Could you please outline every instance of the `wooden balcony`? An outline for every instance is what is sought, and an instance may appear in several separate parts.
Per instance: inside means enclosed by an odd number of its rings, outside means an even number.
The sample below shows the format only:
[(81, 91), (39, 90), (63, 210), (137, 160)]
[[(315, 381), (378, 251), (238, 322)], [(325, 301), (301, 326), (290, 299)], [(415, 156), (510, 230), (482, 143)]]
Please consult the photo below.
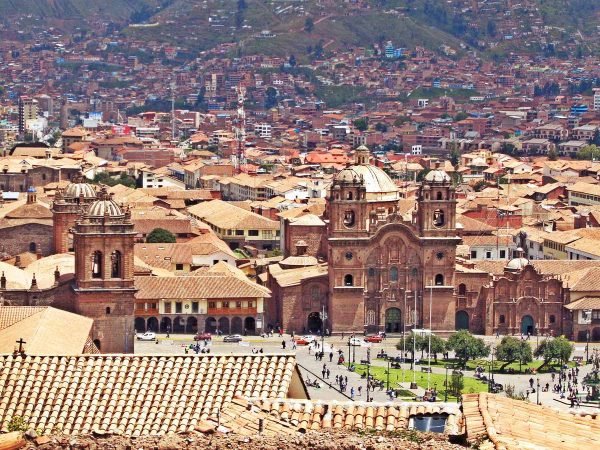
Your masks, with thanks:
[(159, 313), (158, 309), (150, 309), (139, 308), (141, 309), (136, 308), (134, 312), (135, 317), (136, 316), (154, 316), (159, 315)]
[(243, 315), (254, 316), (257, 314), (257, 310), (255, 306), (254, 308), (208, 308), (207, 315), (212, 316), (235, 316), (235, 315), (239, 316)]

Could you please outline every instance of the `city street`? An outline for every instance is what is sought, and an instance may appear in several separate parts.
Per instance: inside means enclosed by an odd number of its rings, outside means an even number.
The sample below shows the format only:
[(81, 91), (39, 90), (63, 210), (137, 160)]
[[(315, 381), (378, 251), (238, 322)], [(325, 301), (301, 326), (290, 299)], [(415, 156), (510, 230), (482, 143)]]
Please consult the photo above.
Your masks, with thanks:
[[(209, 345), (210, 353), (219, 355), (236, 354), (250, 354), (261, 349), (264, 354), (295, 354), (305, 381), (318, 381), (320, 388), (308, 387), (311, 399), (332, 400), (349, 400), (351, 396), (351, 389), (354, 388), (354, 400), (366, 401), (366, 380), (358, 373), (349, 371), (345, 366), (337, 364), (339, 350), (343, 350), (344, 360), (348, 362), (348, 338), (342, 340), (340, 336), (335, 336), (325, 339), (325, 356), (321, 362), (315, 359), (315, 351), (307, 346), (298, 346), (296, 350), (292, 350), (292, 341), (289, 335), (264, 338), (257, 336), (247, 336), (242, 343), (224, 343), (220, 337), (215, 337)], [(135, 354), (183, 354), (185, 347), (194, 342), (192, 335), (171, 335), (168, 340), (165, 335), (158, 335), (159, 343), (136, 341)], [(372, 367), (387, 367), (386, 361), (376, 358), (377, 353), (382, 350), (393, 357), (402, 355), (395, 347), (399, 337), (389, 337), (381, 343), (350, 347), (350, 360), (360, 364), (361, 360), (366, 360), (369, 349)], [(533, 379), (536, 392), (529, 395), (529, 400), (535, 403), (538, 399), (537, 387), (538, 377), (541, 388), (547, 383), (552, 387), (551, 373), (535, 375), (522, 375), (494, 374), (494, 381), (505, 386), (513, 384), (516, 393), (525, 392), (530, 388), (530, 379)], [(402, 366), (406, 369), (403, 380), (396, 370), (390, 378), (390, 387), (407, 390), (413, 377), (426, 383), (427, 375), (421, 371), (421, 365), (417, 364), (414, 375), (409, 371), (410, 363)], [(569, 401), (552, 392), (543, 392), (539, 390), (539, 402), (543, 405), (562, 410), (571, 410)], [(389, 401), (385, 387), (369, 393), (374, 401), (381, 402)], [(347, 388), (343, 394), (335, 382), (337, 376), (347, 377)], [(575, 350), (572, 356), (585, 356), (585, 343), (575, 343)], [(592, 366), (581, 366), (578, 378), (581, 382)], [(486, 343), (496, 345), (501, 341), (494, 336), (484, 336)], [(597, 407), (582, 406), (574, 410), (588, 412), (597, 411)], [(445, 368), (432, 366), (432, 374), (445, 374)], [(322, 374), (324, 364), (330, 372), (328, 378)], [(600, 349), (600, 344), (590, 344), (590, 353), (596, 348)], [(474, 377), (474, 371), (463, 371), (466, 377)], [(411, 392), (417, 395), (422, 395), (424, 390), (420, 388)], [(330, 350), (333, 346), (333, 356), (330, 361)], [(286, 349), (282, 349), (282, 343), (285, 339)], [(536, 342), (532, 338), (532, 347), (535, 348)]]

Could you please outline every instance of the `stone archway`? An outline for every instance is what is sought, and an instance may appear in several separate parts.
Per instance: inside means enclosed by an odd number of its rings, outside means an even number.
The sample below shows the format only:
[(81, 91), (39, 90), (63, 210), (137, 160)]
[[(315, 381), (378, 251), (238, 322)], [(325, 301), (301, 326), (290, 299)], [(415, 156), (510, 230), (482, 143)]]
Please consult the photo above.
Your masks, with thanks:
[(157, 318), (155, 317), (151, 317), (147, 319), (147, 330), (150, 331), (154, 332), (158, 332), (159, 328), (159, 323)]
[(455, 329), (458, 330), (469, 330), (469, 316), (467, 312), (465, 311), (457, 311), (455, 317)]
[(172, 330), (173, 333), (184, 333), (185, 331), (185, 320), (183, 317), (178, 316), (174, 319), (173, 323)]
[(140, 317), (136, 317), (134, 321), (134, 327), (136, 332), (138, 333), (142, 333), (146, 331), (146, 322), (144, 318)]
[(522, 317), (521, 324), (521, 333), (524, 335), (534, 335), (535, 333), (535, 323), (533, 317), (530, 315), (525, 315)]
[(322, 322), (321, 316), (319, 312), (313, 312), (308, 315), (307, 322), (307, 329), (309, 333), (317, 334), (321, 332), (322, 330), (323, 323)]
[(243, 332), (243, 323), (241, 318), (239, 317), (233, 317), (231, 320), (231, 333), (234, 334), (242, 334)]
[(215, 318), (213, 317), (207, 317), (205, 320), (205, 332), (213, 334), (216, 333), (217, 326), (217, 322)]
[(244, 326), (245, 330), (249, 333), (255, 333), (256, 331), (256, 322), (254, 318), (252, 317), (247, 317), (244, 321)]
[(172, 322), (170, 318), (168, 317), (164, 317), (161, 319), (160, 328), (160, 332), (164, 333), (168, 333), (172, 331)]
[(221, 317), (218, 321), (218, 329), (224, 334), (229, 334), (230, 332), (230, 323), (228, 318), (226, 317)]
[(398, 333), (402, 331), (402, 314), (400, 308), (387, 308), (385, 315), (385, 333)]
[(196, 334), (198, 330), (198, 322), (196, 317), (191, 316), (187, 318), (186, 325), (186, 333), (191, 334)]

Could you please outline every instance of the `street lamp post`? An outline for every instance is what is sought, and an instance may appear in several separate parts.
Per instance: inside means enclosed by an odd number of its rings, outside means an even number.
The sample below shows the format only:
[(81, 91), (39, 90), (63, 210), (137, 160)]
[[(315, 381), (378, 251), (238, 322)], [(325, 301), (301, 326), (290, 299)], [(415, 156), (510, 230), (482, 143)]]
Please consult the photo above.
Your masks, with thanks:
[(540, 405), (540, 391), (539, 393), (540, 387), (540, 380), (538, 376), (537, 379), (537, 392), (536, 390), (537, 396), (537, 405)]
[(428, 389), (430, 389), (431, 369), (431, 349), (432, 327), (432, 303), (433, 281), (434, 281), (432, 278), (430, 286), (430, 291), (429, 314), (429, 331), (428, 354), (428, 370), (427, 381)]
[(448, 398), (448, 370), (449, 366), (447, 363), (445, 366), (445, 372), (446, 370), (445, 377), (445, 396), (444, 401), (447, 402)]
[(350, 348), (351, 346), (350, 339), (349, 337), (348, 344), (348, 365), (350, 368), (351, 358)]
[(323, 304), (322, 309), (322, 313), (321, 317), (322, 321), (321, 334), (321, 352), (324, 352), (324, 347), (325, 327), (325, 323), (327, 319), (327, 316), (325, 311), (325, 307)]
[(387, 364), (386, 381), (386, 391), (389, 391), (390, 387), (389, 387), (390, 369), (390, 361), (388, 357)]
[(352, 352), (353, 356), (352, 357), (353, 361), (352, 361), (354, 365), (355, 363), (355, 359), (356, 347), (355, 343), (352, 343)]
[(370, 400), (370, 364), (368, 364), (366, 365), (367, 369), (367, 379), (366, 377), (367, 384), (366, 388), (367, 398), (367, 402), (371, 401)]
[(585, 364), (588, 364), (589, 358), (589, 351), (590, 335), (590, 331), (589, 328), (586, 332), (586, 360)]

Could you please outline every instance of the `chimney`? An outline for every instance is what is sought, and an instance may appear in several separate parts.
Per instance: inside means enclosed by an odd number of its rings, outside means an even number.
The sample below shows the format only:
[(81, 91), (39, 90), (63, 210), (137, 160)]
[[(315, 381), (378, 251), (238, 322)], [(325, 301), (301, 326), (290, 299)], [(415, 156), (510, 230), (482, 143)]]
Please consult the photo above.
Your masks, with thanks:
[(15, 267), (22, 269), (23, 267), (21, 263), (21, 259), (20, 255), (16, 255), (15, 258)]
[(0, 278), (0, 289), (5, 290), (6, 288), (7, 282), (4, 271), (2, 274)]
[(60, 277), (60, 272), (58, 268), (58, 266), (56, 266), (54, 273), (54, 284), (57, 285), (58, 285)]

